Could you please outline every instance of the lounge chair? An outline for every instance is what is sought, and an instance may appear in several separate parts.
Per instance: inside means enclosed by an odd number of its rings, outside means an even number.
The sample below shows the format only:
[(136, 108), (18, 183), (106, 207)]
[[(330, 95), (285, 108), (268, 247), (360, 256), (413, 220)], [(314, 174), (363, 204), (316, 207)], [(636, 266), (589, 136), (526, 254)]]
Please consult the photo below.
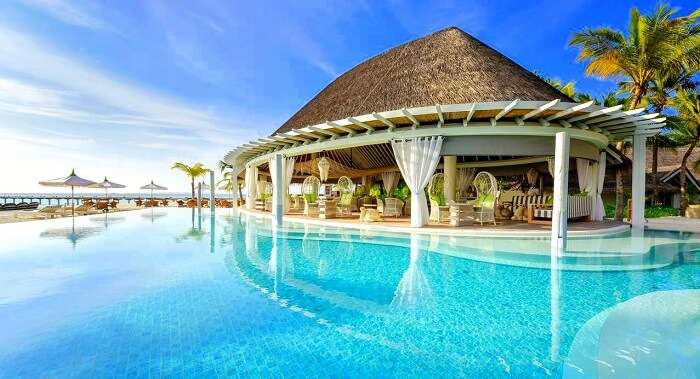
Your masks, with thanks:
[(15, 213), (15, 218), (22, 219), (42, 219), (53, 218), (57, 216), (59, 217), (63, 214), (65, 207), (57, 205), (53, 206), (48, 206), (41, 209), (35, 212), (19, 212)]
[(399, 217), (402, 213), (403, 203), (400, 199), (394, 198), (386, 198), (384, 201), (384, 205), (382, 215), (387, 216)]
[(179, 199), (177, 200), (176, 200), (178, 208), (179, 207), (185, 207), (186, 205), (184, 200), (180, 199)]

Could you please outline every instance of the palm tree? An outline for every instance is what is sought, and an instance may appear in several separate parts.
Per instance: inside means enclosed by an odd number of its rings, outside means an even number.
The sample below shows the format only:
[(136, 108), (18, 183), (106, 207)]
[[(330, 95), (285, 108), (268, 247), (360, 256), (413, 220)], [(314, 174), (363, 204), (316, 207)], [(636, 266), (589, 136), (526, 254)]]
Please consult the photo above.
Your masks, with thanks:
[(687, 146), (686, 150), (682, 157), (680, 169), (680, 189), (681, 195), (680, 214), (683, 216), (688, 205), (688, 200), (686, 188), (687, 162), (691, 154), (700, 140), (700, 94), (696, 92), (687, 92), (684, 90), (680, 90), (676, 93), (676, 97), (672, 101), (672, 105), (678, 110), (678, 117), (670, 118), (672, 127), (667, 136), (679, 145)]
[[(195, 198), (195, 189), (194, 183), (197, 178), (205, 175), (209, 171), (202, 163), (198, 162), (190, 166), (180, 162), (175, 162), (171, 168), (184, 172), (191, 180), (191, 188), (192, 198)], [(211, 190), (214, 191), (214, 189)]]
[(649, 15), (641, 15), (636, 7), (631, 8), (628, 32), (626, 36), (620, 31), (605, 27), (593, 29), (589, 28), (574, 34), (569, 44), (580, 48), (577, 60), (587, 62), (585, 71), (586, 75), (599, 77), (604, 79), (623, 78), (628, 82), (628, 89), (631, 95), (630, 109), (635, 109), (646, 95), (651, 82), (659, 72), (678, 71), (688, 67), (697, 67), (700, 63), (700, 29), (696, 21), (700, 15), (700, 8), (687, 16), (675, 17), (677, 10), (662, 3)]
[(545, 78), (547, 77), (539, 76), (544, 80), (553, 87), (572, 99), (577, 102), (586, 102), (594, 98), (586, 93), (576, 91), (575, 81), (570, 81), (566, 83), (562, 83), (559, 79)]

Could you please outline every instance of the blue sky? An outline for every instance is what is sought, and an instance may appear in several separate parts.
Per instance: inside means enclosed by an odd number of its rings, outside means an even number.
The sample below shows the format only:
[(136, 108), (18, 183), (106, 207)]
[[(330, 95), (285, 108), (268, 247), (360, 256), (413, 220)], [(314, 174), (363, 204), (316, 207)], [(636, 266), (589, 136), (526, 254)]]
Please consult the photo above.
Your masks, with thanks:
[[(7, 170), (0, 191), (48, 191), (35, 183), (39, 180), (62, 176), (75, 166), (80, 175), (97, 180), (106, 175), (133, 190), (152, 179), (175, 190), (187, 191), (188, 183), (180, 174), (169, 170), (173, 160), (200, 161), (212, 166), (233, 146), (270, 133), (333, 79), (360, 62), (391, 47), (451, 25), (462, 28), (529, 69), (566, 81), (575, 79), (578, 89), (600, 95), (615, 87), (610, 83), (582, 76), (583, 66), (575, 62), (576, 51), (566, 46), (572, 32), (587, 26), (625, 27), (631, 5), (648, 12), (657, 2), (599, 1), (533, 2), (511, 1), (287, 1), (171, 1), (159, 0), (125, 1), (12, 0), (0, 2), (0, 160)], [(694, 7), (690, 0), (672, 2), (685, 14)]]

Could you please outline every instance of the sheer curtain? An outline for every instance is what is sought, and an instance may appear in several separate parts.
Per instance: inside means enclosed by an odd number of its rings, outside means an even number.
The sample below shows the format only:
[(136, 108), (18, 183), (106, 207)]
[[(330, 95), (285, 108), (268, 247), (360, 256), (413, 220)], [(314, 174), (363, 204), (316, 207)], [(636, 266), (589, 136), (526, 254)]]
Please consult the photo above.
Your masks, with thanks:
[(443, 139), (440, 135), (436, 137), (421, 138), (393, 141), (391, 143), (397, 164), (406, 183), (411, 191), (411, 227), (421, 227), (428, 223), (428, 208), (425, 193), (425, 187), (433, 174), (439, 161)]
[(398, 184), (400, 177), (400, 172), (385, 172), (381, 174), (381, 178), (385, 189), (387, 193), (387, 197), (393, 197), (393, 190)]
[(547, 157), (546, 160), (548, 168), (548, 171), (549, 173), (552, 178), (554, 177), (554, 157)]
[(580, 192), (592, 192), (592, 181), (591, 168), (590, 161), (586, 159), (578, 158), (576, 160), (576, 165), (578, 180), (579, 188)]
[(257, 195), (257, 186), (258, 168), (254, 166), (246, 167), (245, 177), (246, 197), (246, 209), (254, 209), (255, 198)]
[(593, 216), (593, 220), (602, 220), (605, 216), (605, 211), (603, 202), (602, 198), (602, 194), (605, 177), (606, 165), (606, 153), (604, 150), (600, 155), (598, 163), (598, 179), (596, 191), (597, 200), (595, 202), (595, 207)]

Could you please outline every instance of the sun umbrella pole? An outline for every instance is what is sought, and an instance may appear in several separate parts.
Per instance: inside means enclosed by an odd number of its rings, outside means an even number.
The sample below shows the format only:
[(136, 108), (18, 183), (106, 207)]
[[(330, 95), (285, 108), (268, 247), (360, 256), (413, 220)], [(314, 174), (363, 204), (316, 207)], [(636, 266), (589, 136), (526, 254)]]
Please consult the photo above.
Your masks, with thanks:
[(72, 212), (72, 217), (74, 217), (75, 201), (74, 190), (74, 186), (71, 186), (71, 194)]

